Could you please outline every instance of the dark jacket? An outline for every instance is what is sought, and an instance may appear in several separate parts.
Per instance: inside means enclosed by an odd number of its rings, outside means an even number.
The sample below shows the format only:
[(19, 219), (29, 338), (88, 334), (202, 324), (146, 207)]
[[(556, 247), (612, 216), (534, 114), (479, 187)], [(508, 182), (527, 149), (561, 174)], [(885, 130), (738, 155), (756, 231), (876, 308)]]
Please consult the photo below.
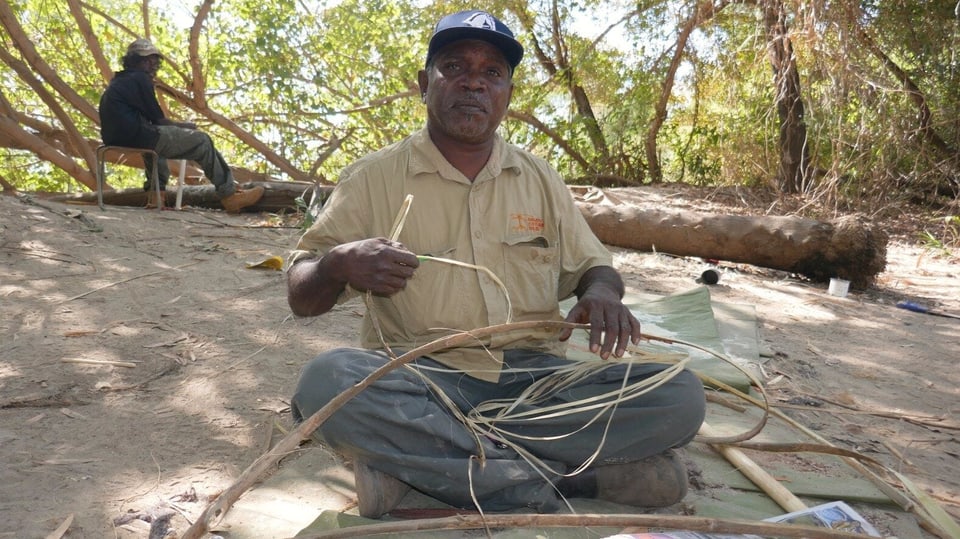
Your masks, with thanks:
[(135, 70), (124, 70), (116, 73), (100, 100), (99, 109), (101, 125), (101, 135), (103, 144), (142, 148), (154, 149), (159, 138), (159, 133), (155, 124), (165, 116), (157, 100), (152, 79), (146, 72)]

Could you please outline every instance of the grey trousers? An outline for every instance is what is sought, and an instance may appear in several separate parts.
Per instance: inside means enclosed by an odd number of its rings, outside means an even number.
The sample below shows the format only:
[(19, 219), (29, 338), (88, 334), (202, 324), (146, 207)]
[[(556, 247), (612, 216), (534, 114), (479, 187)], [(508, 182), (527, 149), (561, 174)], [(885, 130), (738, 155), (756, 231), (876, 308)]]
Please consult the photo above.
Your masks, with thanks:
[[(404, 481), (425, 494), (456, 507), (472, 508), (471, 488), (484, 510), (503, 511), (527, 506), (540, 512), (555, 512), (562, 507), (553, 483), (561, 477), (550, 473), (546, 479), (512, 449), (480, 435), (487, 461), (482, 465), (472, 457), (480, 454), (474, 434), (456, 418), (417, 374), (398, 367), (342, 406), (314, 434), (342, 454), (364, 459), (372, 467)], [(597, 463), (632, 462), (689, 443), (705, 418), (705, 398), (701, 381), (687, 370), (656, 389), (617, 406)], [(570, 361), (540, 352), (513, 350), (505, 352), (505, 364), (514, 369), (531, 369), (520, 373), (503, 372), (498, 383), (485, 382), (447, 369), (427, 357), (410, 364), (441, 369), (440, 371), (421, 369), (464, 413), (490, 399), (514, 399), (534, 381)], [(566, 473), (584, 462), (599, 446), (608, 423), (606, 418), (584, 427), (596, 412), (581, 412), (508, 427), (518, 436), (509, 438), (557, 470)], [(328, 351), (309, 362), (303, 369), (291, 404), (293, 419), (299, 423), (389, 360), (381, 351), (343, 348)], [(540, 406), (576, 401), (619, 389), (623, 382), (625, 364), (617, 364), (570, 387)], [(662, 370), (665, 365), (633, 364), (630, 371), (631, 380), (644, 379)], [(573, 432), (571, 436), (549, 440)]]
[[(217, 196), (222, 199), (232, 195), (236, 188), (230, 168), (221, 154), (215, 148), (212, 140), (209, 135), (201, 131), (173, 126), (158, 126), (160, 137), (154, 149), (158, 156), (158, 180), (161, 190), (165, 190), (170, 174), (168, 159), (185, 159), (198, 163), (206, 176), (215, 187)], [(151, 191), (150, 174), (152, 163), (152, 156), (144, 154), (146, 179), (144, 190)]]

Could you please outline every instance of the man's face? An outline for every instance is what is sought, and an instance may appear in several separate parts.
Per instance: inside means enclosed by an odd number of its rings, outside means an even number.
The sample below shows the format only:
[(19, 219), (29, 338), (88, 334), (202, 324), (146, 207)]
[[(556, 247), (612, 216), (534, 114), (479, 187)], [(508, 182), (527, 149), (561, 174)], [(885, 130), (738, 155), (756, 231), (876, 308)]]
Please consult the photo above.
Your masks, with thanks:
[(144, 71), (153, 78), (155, 77), (161, 65), (162, 61), (162, 56), (156, 55), (145, 56), (143, 61)]
[(419, 81), (427, 106), (431, 134), (470, 144), (486, 142), (490, 140), (506, 113), (510, 102), (513, 86), (509, 64), (499, 49), (491, 44), (480, 40), (462, 40), (451, 43), (436, 52), (428, 69), (420, 73)]

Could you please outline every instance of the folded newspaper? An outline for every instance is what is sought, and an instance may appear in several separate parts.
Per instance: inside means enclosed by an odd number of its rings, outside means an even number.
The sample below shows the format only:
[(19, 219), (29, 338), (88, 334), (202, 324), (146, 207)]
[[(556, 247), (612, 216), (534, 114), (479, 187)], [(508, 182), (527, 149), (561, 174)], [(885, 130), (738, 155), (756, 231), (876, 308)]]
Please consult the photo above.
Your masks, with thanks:
[[(862, 534), (873, 537), (881, 537), (880, 533), (850, 506), (840, 500), (820, 505), (811, 508), (766, 519), (766, 522), (782, 523), (820, 527)], [(708, 534), (686, 531), (662, 531), (621, 534), (610, 536), (603, 539), (763, 539), (754, 535)]]

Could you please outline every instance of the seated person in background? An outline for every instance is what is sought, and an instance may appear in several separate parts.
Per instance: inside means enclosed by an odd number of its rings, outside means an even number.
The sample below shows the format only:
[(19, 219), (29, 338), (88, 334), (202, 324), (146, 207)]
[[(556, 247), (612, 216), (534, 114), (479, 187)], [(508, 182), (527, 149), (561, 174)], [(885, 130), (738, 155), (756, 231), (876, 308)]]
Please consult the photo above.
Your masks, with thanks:
[[(693, 440), (705, 415), (705, 398), (701, 381), (688, 370), (675, 369), (661, 385), (622, 398), (623, 385), (646, 384), (669, 369), (669, 364), (615, 361), (641, 339), (640, 323), (622, 302), (625, 287), (608, 251), (592, 233), (559, 174), (542, 159), (506, 142), (496, 131), (508, 109), (523, 48), (502, 21), (475, 9), (443, 17), (435, 28), (418, 82), (427, 111), (426, 128), (347, 167), (314, 225), (302, 235), (288, 267), (288, 300), (294, 314), (315, 317), (360, 294), (371, 293), (361, 331), (363, 348), (339, 348), (324, 352), (303, 367), (290, 407), (295, 421), (300, 422), (392, 359), (383, 344), (397, 355), (448, 334), (513, 321), (563, 321), (558, 301), (575, 295), (579, 299), (566, 316), (568, 322), (590, 324), (589, 348), (599, 359), (582, 363), (565, 358), (564, 346), (573, 329), (503, 333), (414, 360), (409, 367), (394, 369), (340, 407), (314, 435), (353, 460), (360, 515), (374, 519), (392, 510), (411, 487), (453, 506), (497, 511), (525, 508), (547, 513), (563, 509), (562, 498), (594, 498), (641, 507), (661, 507), (681, 501), (687, 490), (687, 469), (675, 450)], [(396, 241), (390, 239), (399, 210), (408, 194), (415, 197)], [(485, 273), (417, 255), (483, 266), (498, 276), (508, 294)], [(545, 396), (538, 400), (523, 392), (546, 381)], [(490, 420), (468, 424), (465, 418)]]
[[(247, 190), (239, 189), (233, 179), (230, 168), (207, 134), (196, 129), (195, 123), (173, 121), (165, 117), (155, 94), (154, 79), (162, 61), (162, 53), (147, 39), (138, 39), (130, 44), (122, 60), (123, 70), (116, 73), (99, 101), (102, 141), (107, 145), (152, 149), (158, 154), (158, 179), (162, 193), (170, 175), (167, 159), (184, 159), (197, 162), (203, 170), (206, 177), (215, 185), (217, 195), (225, 209), (231, 213), (237, 213), (243, 208), (254, 204), (263, 196), (263, 187)], [(144, 154), (147, 180), (144, 187), (147, 194), (147, 207), (163, 207), (163, 199), (159, 200), (151, 182), (152, 156)]]

